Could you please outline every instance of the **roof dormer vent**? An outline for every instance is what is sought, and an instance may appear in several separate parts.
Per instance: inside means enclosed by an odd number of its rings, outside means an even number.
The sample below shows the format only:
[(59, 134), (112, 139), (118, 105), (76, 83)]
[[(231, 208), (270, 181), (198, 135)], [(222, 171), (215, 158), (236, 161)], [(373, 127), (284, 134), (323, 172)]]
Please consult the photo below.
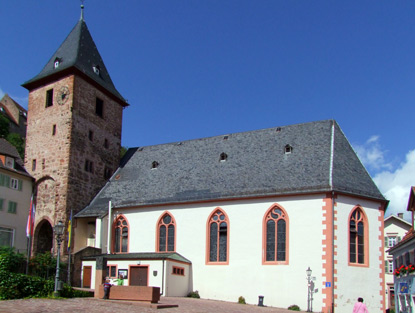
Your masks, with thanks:
[(153, 161), (152, 164), (152, 169), (157, 169), (159, 165), (160, 164), (156, 161)]
[(55, 58), (54, 63), (54, 69), (57, 69), (59, 66), (61, 62), (61, 58)]
[(291, 154), (293, 149), (291, 145), (287, 144), (284, 149), (285, 154)]
[(99, 76), (100, 74), (100, 69), (99, 65), (95, 65), (97, 66), (93, 66), (93, 70), (95, 74)]
[(223, 153), (220, 154), (220, 162), (225, 162), (227, 160), (228, 156), (227, 154), (223, 152)]

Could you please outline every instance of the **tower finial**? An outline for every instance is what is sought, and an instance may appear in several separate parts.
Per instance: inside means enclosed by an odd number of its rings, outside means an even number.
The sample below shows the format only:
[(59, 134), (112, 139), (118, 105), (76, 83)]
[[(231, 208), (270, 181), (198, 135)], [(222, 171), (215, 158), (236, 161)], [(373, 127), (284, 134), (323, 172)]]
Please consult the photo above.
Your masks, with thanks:
[(81, 15), (80, 20), (84, 20), (84, 3), (83, 5), (84, 1), (85, 0), (81, 0)]

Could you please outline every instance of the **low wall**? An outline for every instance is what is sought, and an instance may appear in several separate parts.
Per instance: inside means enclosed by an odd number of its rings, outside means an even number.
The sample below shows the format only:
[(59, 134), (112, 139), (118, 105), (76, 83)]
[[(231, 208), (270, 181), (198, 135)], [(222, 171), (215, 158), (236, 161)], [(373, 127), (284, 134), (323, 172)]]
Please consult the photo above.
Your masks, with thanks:
[[(136, 286), (112, 286), (109, 295), (109, 299), (118, 300), (128, 300), (145, 301), (153, 303), (157, 303), (160, 299), (160, 287)], [(102, 284), (97, 288), (95, 290), (95, 298), (103, 298), (104, 294), (104, 289)]]

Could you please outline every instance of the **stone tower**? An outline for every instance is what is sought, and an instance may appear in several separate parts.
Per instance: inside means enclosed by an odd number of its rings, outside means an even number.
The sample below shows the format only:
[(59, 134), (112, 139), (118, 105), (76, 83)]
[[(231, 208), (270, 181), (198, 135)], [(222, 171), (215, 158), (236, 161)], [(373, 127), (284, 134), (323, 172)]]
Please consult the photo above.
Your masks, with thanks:
[(35, 198), (36, 204), (36, 212), (35, 227), (32, 250), (36, 252), (50, 251), (53, 246), (53, 227), (59, 220), (68, 225), (71, 208), (76, 213), (88, 204), (118, 167), (121, 144), (122, 116), (123, 110), (128, 104), (116, 89), (100, 55), (84, 20), (82, 7), (79, 21), (39, 74), (22, 85), (29, 90), (25, 167), (36, 180)]

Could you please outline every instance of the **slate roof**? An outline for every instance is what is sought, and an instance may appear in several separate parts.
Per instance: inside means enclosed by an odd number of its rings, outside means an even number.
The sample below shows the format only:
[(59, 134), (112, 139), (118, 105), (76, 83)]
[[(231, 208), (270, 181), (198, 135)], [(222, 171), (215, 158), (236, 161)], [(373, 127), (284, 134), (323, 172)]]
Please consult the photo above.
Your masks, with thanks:
[(115, 254), (106, 254), (91, 256), (84, 257), (83, 260), (94, 260), (98, 257), (104, 256), (107, 260), (124, 260), (128, 259), (141, 260), (162, 260), (166, 259), (178, 261), (187, 263), (191, 264), (191, 261), (176, 252), (139, 252), (141, 253)]
[[(56, 77), (60, 75), (66, 75), (70, 71), (76, 71), (84, 75), (108, 91), (119, 100), (124, 106), (128, 105), (125, 100), (117, 90), (114, 85), (89, 31), (82, 15), (81, 18), (64, 41), (50, 59), (40, 73), (33, 78), (21, 85), (29, 90), (34, 86), (49, 77)], [(99, 75), (96, 74), (93, 69), (94, 66), (99, 66)], [(56, 69), (54, 66), (56, 60), (60, 60), (60, 64)]]
[[(77, 217), (96, 216), (103, 216), (107, 214), (109, 200), (116, 208), (227, 199), (233, 199), (335, 191), (387, 202), (374, 183), (336, 122), (331, 120), (322, 121), (225, 135), (173, 143), (130, 149), (116, 172), (103, 188), (87, 207), (77, 214)], [(285, 153), (286, 145), (291, 145), (292, 151), (289, 155)], [(222, 152), (227, 155), (226, 161), (220, 161)], [(158, 163), (158, 168), (152, 168), (153, 161)]]

